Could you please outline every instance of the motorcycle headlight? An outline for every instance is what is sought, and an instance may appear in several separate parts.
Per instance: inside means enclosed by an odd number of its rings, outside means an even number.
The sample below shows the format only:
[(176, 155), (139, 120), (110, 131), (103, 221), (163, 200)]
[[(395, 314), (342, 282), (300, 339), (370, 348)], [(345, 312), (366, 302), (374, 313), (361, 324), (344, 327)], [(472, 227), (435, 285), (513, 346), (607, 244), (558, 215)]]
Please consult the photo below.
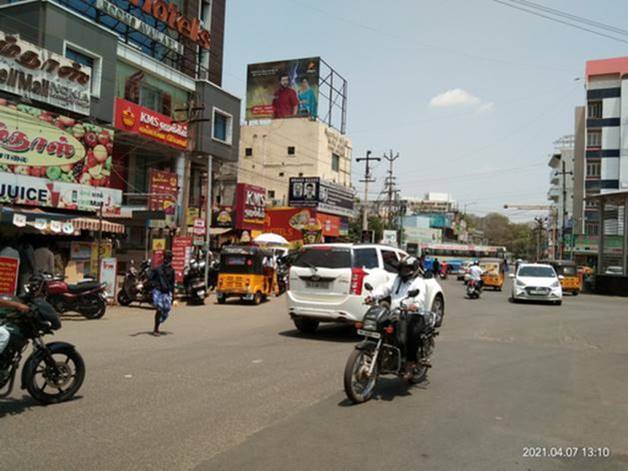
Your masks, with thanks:
[(556, 282), (553, 282), (551, 286), (552, 288), (556, 288), (560, 287), (560, 282), (558, 281), (554, 281)]
[(518, 279), (517, 278), (516, 283), (515, 281), (516, 286), (521, 287), (525, 287), (525, 283)]

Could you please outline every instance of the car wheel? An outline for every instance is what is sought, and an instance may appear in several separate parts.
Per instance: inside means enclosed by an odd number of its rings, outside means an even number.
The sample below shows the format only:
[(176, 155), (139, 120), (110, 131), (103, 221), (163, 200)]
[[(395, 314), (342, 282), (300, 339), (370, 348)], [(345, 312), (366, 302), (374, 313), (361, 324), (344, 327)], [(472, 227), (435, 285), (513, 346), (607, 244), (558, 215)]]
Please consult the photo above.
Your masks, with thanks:
[(304, 334), (314, 334), (319, 324), (319, 322), (315, 320), (304, 318), (298, 318), (294, 319), (294, 323), (298, 331)]
[(555, 305), (559, 306), (562, 305), (562, 300), (558, 301), (557, 302), (556, 300)]

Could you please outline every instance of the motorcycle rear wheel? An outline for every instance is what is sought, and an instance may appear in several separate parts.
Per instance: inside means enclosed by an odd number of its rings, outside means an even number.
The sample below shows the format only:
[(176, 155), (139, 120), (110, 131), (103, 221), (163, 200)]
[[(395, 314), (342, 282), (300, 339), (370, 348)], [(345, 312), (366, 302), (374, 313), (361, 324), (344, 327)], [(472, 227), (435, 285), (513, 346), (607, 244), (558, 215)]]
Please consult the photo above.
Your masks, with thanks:
[(372, 355), (367, 351), (355, 349), (350, 355), (347, 361), (344, 373), (344, 387), (347, 397), (355, 404), (363, 403), (371, 399), (375, 389), (379, 376), (379, 372), (378, 365), (375, 365), (371, 377), (366, 377), (366, 372), (368, 367), (364, 360), (368, 357), (372, 360)]
[[(24, 367), (25, 386), (30, 395), (37, 401), (43, 404), (51, 404), (66, 401), (72, 398), (81, 387), (85, 377), (85, 365), (81, 356), (73, 347), (52, 352), (52, 356), (60, 372), (55, 372), (52, 367), (47, 365), (43, 356), (29, 358)], [(51, 393), (56, 389), (58, 393)]]
[(103, 317), (106, 311), (107, 305), (105, 301), (101, 296), (97, 295), (86, 297), (83, 303), (81, 303), (80, 310), (79, 312), (88, 319), (99, 319)]
[(122, 306), (126, 306), (130, 305), (132, 301), (130, 297), (128, 296), (124, 290), (125, 289), (121, 289), (118, 293), (117, 296), (117, 300), (118, 304)]

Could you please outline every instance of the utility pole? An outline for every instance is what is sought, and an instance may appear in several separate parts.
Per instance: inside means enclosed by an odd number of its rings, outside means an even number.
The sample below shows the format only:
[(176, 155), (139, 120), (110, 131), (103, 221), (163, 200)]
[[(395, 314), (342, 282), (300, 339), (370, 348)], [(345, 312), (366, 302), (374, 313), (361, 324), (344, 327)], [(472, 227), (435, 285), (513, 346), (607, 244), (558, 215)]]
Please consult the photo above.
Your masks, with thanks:
[(537, 231), (536, 238), (536, 261), (541, 260), (542, 256), (542, 241), (543, 227), (544, 223), (543, 222), (543, 218), (539, 217), (535, 217), (535, 221), (537, 224), (536, 233)]
[(367, 232), (368, 228), (368, 187), (369, 183), (375, 182), (375, 179), (372, 177), (370, 163), (373, 161), (381, 161), (381, 158), (371, 157), (371, 151), (367, 150), (365, 157), (360, 157), (355, 160), (358, 162), (365, 161), (365, 170), (364, 179), (360, 180), (360, 182), (363, 182), (365, 186), (365, 195), (363, 203), (363, 211), (362, 230)]
[(566, 172), (566, 163), (564, 159), (561, 159), (562, 163), (561, 172), (557, 173), (562, 176), (562, 212), (561, 231), (560, 254), (560, 259), (564, 259), (565, 247), (565, 241), (566, 221), (568, 213), (566, 203), (567, 198), (566, 183), (566, 175), (573, 175), (572, 171)]
[(395, 182), (396, 178), (394, 175), (393, 169), (394, 161), (399, 158), (399, 153), (393, 156), (393, 152), (391, 149), (389, 154), (384, 154), (383, 157), (389, 164), (389, 168), (387, 172), (387, 176), (385, 182), (385, 186), (387, 194), (387, 213), (388, 225), (392, 228), (394, 215), (395, 213), (393, 209), (395, 205), (394, 196), (397, 190), (395, 188)]

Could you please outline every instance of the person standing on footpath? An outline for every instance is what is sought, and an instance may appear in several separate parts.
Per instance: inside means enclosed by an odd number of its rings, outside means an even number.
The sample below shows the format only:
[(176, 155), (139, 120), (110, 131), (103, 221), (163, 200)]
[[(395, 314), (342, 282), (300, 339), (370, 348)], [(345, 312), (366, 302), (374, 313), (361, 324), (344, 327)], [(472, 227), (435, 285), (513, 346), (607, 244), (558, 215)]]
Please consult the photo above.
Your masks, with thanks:
[(172, 308), (175, 284), (175, 272), (171, 265), (172, 261), (172, 251), (166, 251), (164, 255), (163, 263), (152, 271), (150, 279), (152, 286), (152, 296), (153, 304), (156, 309), (154, 323), (153, 336), (160, 336), (159, 326), (167, 319)]

